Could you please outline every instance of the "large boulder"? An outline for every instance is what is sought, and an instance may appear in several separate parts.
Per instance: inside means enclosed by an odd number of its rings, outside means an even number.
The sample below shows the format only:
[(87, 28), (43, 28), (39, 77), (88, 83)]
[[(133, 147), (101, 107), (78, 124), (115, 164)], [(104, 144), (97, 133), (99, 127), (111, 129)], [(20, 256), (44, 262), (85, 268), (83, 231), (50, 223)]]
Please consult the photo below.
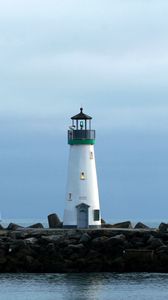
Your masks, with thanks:
[(45, 227), (41, 224), (43, 223), (37, 223), (35, 224), (34, 224), (28, 227), (29, 228), (35, 228), (37, 229), (40, 228), (38, 229), (43, 228)]
[(0, 223), (0, 230), (3, 230), (4, 229), (2, 225)]
[(75, 255), (73, 254), (76, 254), (75, 257), (76, 258), (83, 256), (86, 252), (87, 250), (83, 244), (84, 243), (79, 243), (81, 244), (75, 244), (77, 245), (72, 244), (66, 245), (68, 246), (64, 248), (64, 252), (63, 252), (65, 255), (65, 252), (68, 257), (73, 256)]
[(113, 237), (109, 238), (105, 241), (104, 246), (103, 252), (104, 254), (106, 253), (107, 257), (110, 253), (110, 257), (118, 255), (116, 256), (118, 256), (122, 255), (123, 251), (125, 248), (126, 243), (126, 239), (124, 235), (122, 234), (118, 235), (117, 235)]
[(128, 229), (132, 229), (133, 228), (131, 222), (129, 221), (124, 221), (124, 222), (113, 224), (112, 224), (111, 228), (120, 228), (124, 229), (124, 228)]
[(108, 224), (106, 223), (101, 225), (103, 229), (104, 228), (114, 228), (112, 224)]
[(58, 243), (56, 242), (64, 241), (64, 239), (63, 235), (52, 235), (46, 236), (44, 235), (43, 237), (43, 234), (40, 238), (42, 244), (51, 243)]
[(125, 243), (125, 241), (126, 239), (124, 234), (120, 234), (113, 237), (109, 238), (105, 241), (106, 246), (109, 247), (107, 246), (114, 247), (120, 245), (126, 244)]
[(19, 225), (14, 223), (10, 223), (7, 228), (7, 230), (13, 230), (14, 231), (19, 229), (23, 229), (23, 227)]
[(168, 224), (166, 223), (162, 223), (164, 222), (160, 223), (159, 227), (158, 228), (160, 232), (168, 232)]
[(146, 248), (154, 250), (163, 246), (164, 246), (164, 244), (161, 239), (157, 238), (154, 238), (152, 235), (147, 242), (148, 247)]
[(101, 236), (99, 237), (95, 237), (97, 238), (92, 239), (91, 244), (95, 249), (98, 249), (100, 247), (104, 247), (105, 241), (109, 238), (105, 236)]
[(60, 228), (62, 227), (62, 223), (59, 218), (57, 214), (55, 213), (48, 215), (48, 220), (49, 228)]
[(137, 229), (148, 229), (150, 228), (146, 225), (140, 222), (138, 222), (135, 226), (134, 228)]
[(81, 237), (79, 243), (84, 243), (84, 244), (89, 242), (91, 239), (90, 235), (88, 233), (84, 233)]

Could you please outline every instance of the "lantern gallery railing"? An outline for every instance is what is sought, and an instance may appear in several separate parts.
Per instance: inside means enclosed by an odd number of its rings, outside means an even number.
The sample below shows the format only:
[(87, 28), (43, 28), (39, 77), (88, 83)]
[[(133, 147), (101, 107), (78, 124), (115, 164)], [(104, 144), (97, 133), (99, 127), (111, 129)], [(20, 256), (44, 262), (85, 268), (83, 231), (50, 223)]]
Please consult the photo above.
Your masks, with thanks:
[(68, 130), (68, 138), (69, 142), (71, 140), (86, 140), (84, 139), (91, 140), (95, 140), (96, 133), (95, 130)]

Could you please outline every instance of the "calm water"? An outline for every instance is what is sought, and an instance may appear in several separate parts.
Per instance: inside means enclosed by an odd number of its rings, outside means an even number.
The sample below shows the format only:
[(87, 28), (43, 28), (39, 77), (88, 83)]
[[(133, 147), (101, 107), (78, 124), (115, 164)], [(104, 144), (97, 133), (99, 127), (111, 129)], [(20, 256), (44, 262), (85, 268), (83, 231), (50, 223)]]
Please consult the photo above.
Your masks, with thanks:
[(91, 274), (14, 274), (0, 274), (0, 300), (53, 300), (57, 299), (76, 300), (121, 300), (125, 299), (134, 300), (159, 300), (168, 298), (168, 274), (151, 274), (139, 273), (126, 274), (104, 273), (93, 273)]
[[(15, 223), (20, 225), (24, 227), (29, 226), (36, 223), (42, 223), (46, 229), (48, 227), (48, 223), (47, 218), (45, 219), (4, 219), (2, 218), (1, 224), (5, 227), (7, 227), (10, 222)], [(138, 222), (140, 221), (149, 226), (152, 228), (154, 228), (158, 227), (161, 222), (163, 222), (167, 223), (168, 221), (163, 219), (161, 220), (131, 220), (132, 224), (134, 225)], [(117, 219), (115, 220), (107, 220), (107, 223), (112, 223), (112, 224), (124, 221), (125, 220)]]

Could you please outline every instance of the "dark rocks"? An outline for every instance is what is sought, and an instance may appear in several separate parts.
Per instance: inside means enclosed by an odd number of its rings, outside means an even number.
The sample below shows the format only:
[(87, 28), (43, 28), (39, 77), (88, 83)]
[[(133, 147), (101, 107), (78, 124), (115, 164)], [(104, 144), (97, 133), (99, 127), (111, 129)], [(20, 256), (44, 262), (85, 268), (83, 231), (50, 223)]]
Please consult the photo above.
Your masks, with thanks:
[(81, 251), (81, 248), (83, 250), (84, 249), (84, 245), (82, 243), (78, 243), (80, 244), (74, 245), (72, 244), (68, 245), (68, 248), (76, 251)]
[(12, 231), (16, 230), (24, 228), (23, 227), (19, 225), (14, 223), (10, 223), (7, 228), (7, 230), (14, 230)]
[(155, 238), (152, 236), (151, 236), (147, 243), (148, 245), (148, 249), (153, 249), (154, 250), (164, 245), (164, 244), (161, 239), (157, 238)]
[(166, 253), (168, 256), (168, 246), (164, 245), (163, 245), (159, 247), (158, 247), (156, 251), (157, 255), (158, 254)]
[(150, 228), (146, 225), (140, 222), (138, 222), (135, 226), (134, 228), (137, 229), (148, 229)]
[(123, 228), (132, 229), (133, 228), (131, 222), (129, 221), (124, 221), (126, 222), (117, 223), (112, 225), (111, 227), (114, 228), (120, 228), (125, 229)]
[(123, 254), (124, 262), (125, 263), (124, 270), (127, 272), (137, 272), (135, 271), (142, 272), (151, 272), (155, 270), (154, 259), (154, 252), (153, 250), (143, 249), (126, 249)]
[(59, 243), (62, 239), (63, 241), (62, 236), (63, 235), (52, 235), (48, 236), (41, 236), (41, 241), (42, 239), (43, 243), (47, 242), (45, 243), (57, 243), (59, 240)]
[(123, 245), (125, 242), (125, 235), (121, 234), (119, 235), (117, 235), (113, 237), (107, 239), (105, 242), (106, 247), (111, 248), (112, 248), (119, 245)]
[(160, 232), (168, 232), (168, 224), (167, 223), (163, 223), (163, 221), (159, 226), (159, 228), (158, 228)]
[(74, 229), (55, 229), (33, 228), (26, 228), (18, 229), (14, 231), (10, 230), (2, 230), (0, 233), (0, 272), (45, 272), (49, 273), (66, 272), (141, 272), (145, 271), (150, 272), (168, 272), (168, 233), (149, 229), (135, 229), (126, 228), (122, 229), (117, 227), (113, 229), (86, 229), (82, 230)]
[(0, 224), (0, 230), (4, 230), (3, 226)]
[(61, 228), (62, 227), (62, 223), (59, 218), (57, 214), (53, 213), (55, 214), (52, 214), (48, 215), (48, 218), (49, 228)]
[(104, 236), (100, 236), (102, 237), (93, 238), (91, 242), (92, 242), (92, 246), (95, 248), (104, 246), (102, 247), (104, 247), (106, 239), (107, 241), (108, 239), (108, 237)]
[(104, 228), (114, 228), (112, 224), (109, 224), (105, 223), (101, 225), (103, 229)]
[(8, 232), (8, 236), (12, 238), (13, 239), (25, 239), (29, 235), (27, 231), (21, 230), (22, 228), (21, 229), (14, 231), (12, 231)]
[(30, 244), (33, 245), (38, 242), (38, 239), (34, 237), (29, 237), (31, 238), (26, 238), (25, 240), (26, 244)]
[(41, 223), (37, 223), (35, 224), (34, 224), (28, 227), (29, 228), (44, 228), (44, 227)]
[(6, 263), (7, 261), (7, 259), (4, 252), (0, 251), (0, 265), (2, 265)]
[(91, 239), (90, 235), (88, 233), (84, 233), (81, 237), (79, 242), (81, 243), (85, 243), (84, 244), (89, 242)]

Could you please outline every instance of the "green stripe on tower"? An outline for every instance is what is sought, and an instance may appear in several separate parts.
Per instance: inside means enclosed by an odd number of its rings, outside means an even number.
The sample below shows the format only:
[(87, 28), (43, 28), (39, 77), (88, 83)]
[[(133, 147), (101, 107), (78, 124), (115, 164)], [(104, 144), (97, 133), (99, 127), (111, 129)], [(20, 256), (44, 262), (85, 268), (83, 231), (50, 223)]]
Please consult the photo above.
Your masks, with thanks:
[(74, 139), (72, 140), (68, 140), (68, 144), (73, 145), (86, 144), (91, 145), (95, 144), (95, 139), (82, 139), (84, 140), (80, 139), (82, 140), (78, 139)]

